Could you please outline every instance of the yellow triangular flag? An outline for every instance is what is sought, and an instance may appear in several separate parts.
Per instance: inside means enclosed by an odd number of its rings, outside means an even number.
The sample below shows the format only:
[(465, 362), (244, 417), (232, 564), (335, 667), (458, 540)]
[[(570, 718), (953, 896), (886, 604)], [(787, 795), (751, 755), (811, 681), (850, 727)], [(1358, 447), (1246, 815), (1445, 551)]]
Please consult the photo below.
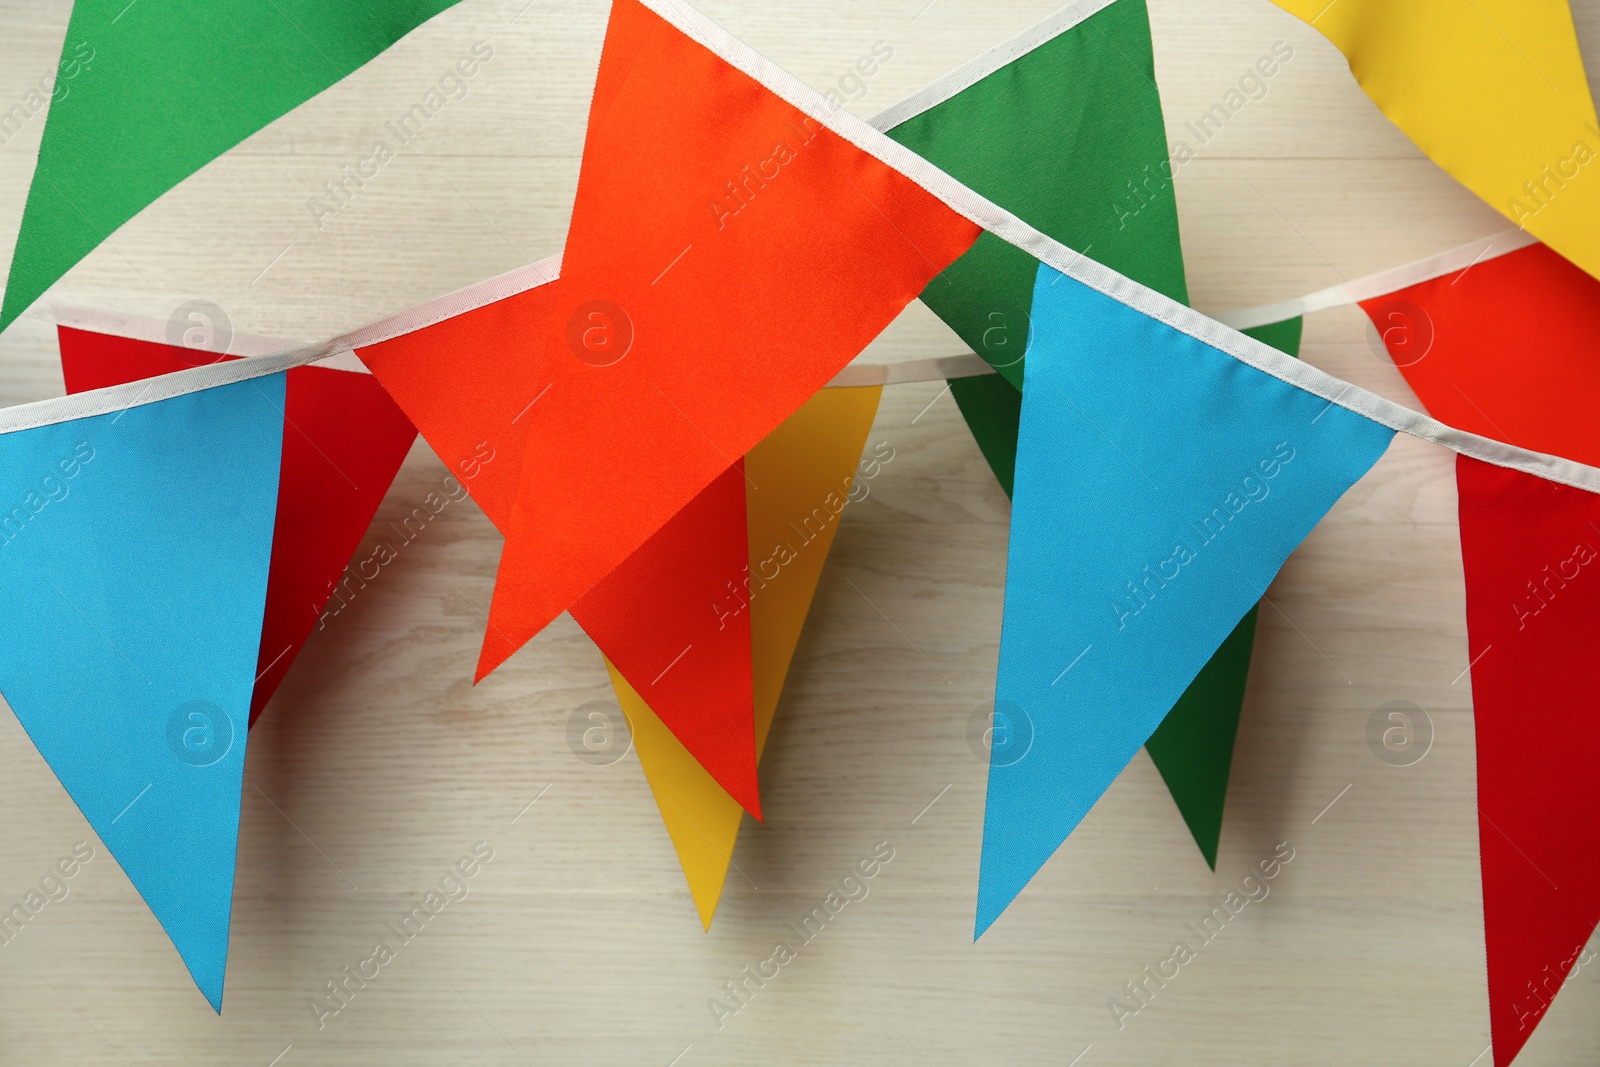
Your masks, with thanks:
[[(781, 690), (845, 503), (850, 497), (881, 393), (881, 387), (824, 388), (746, 456), (753, 698), (758, 757), (764, 747)], [(607, 665), (619, 702), (631, 723), (634, 745), (679, 857), (703, 925), (708, 930), (724, 886), (743, 811), (708, 774), (608, 661)]]
[(1592, 275), (1600, 278), (1600, 134), (1567, 0), (1275, 0), (1282, 7), (1322, 32), (1346, 57), (1357, 81), (1383, 112), (1437, 164), (1502, 213)]

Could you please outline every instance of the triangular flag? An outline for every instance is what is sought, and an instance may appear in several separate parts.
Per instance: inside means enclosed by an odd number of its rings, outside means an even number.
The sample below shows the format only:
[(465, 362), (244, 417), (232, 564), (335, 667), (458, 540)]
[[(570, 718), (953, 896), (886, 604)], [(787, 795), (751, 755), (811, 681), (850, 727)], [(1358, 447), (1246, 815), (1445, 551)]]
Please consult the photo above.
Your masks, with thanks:
[[(335, 4), (295, 0), (211, 0), (205, 3), (128, 4), (122, 0), (79, 0), (73, 4), (36, 165), (0, 311), (0, 331), (106, 237), (173, 186), (256, 131), (338, 81), (456, 0), (350, 0)], [(489, 56), (474, 52), (472, 66)]]
[(1544, 246), (1536, 244), (1361, 302), (1409, 385), (1430, 413), (1449, 425), (1541, 452), (1600, 466), (1600, 424), (1595, 420), (1593, 398), (1600, 394), (1600, 365), (1593, 357), (1594, 338), (1600, 334), (1600, 282)]
[(999, 373), (947, 380), (951, 393), (980, 450), (1009, 500), (1013, 494), (1015, 459), (1022, 403), (1020, 389)]
[[(960, 70), (948, 79), (960, 92), (940, 92), (946, 78), (910, 98), (908, 105), (929, 93), (940, 102), (888, 128), (887, 135), (1048, 236), (1182, 303), (1187, 300), (1175, 197), (1144, 0), (1116, 0), (1084, 18), (1073, 4), (1017, 38), (1031, 41), (1052, 33), (1049, 39), (976, 80)], [(1016, 388), (1021, 390), (1037, 259), (987, 232), (922, 293), (923, 301)], [(1015, 49), (1002, 45), (992, 55), (1015, 55)], [(980, 58), (976, 73), (993, 64)]]
[[(1187, 297), (1176, 206), (1145, 0), (1115, 0), (1085, 17), (1075, 4), (993, 51), (995, 57), (1013, 57), (1021, 43), (1047, 39), (1003, 65), (981, 58), (948, 78), (962, 90), (940, 100), (939, 81), (911, 101), (930, 95), (939, 102), (888, 130), (888, 134), (1041, 231), (1182, 303)], [(1012, 494), (1024, 362), (1037, 262), (1025, 252), (987, 233), (924, 291), (922, 299), (1000, 374), (950, 380), (952, 395), (1007, 496)], [(1149, 751), (1208, 864), (1214, 867), (1233, 749), (1250, 664), (1255, 615), (1248, 613), (1150, 740)], [(904, 104), (885, 113), (897, 118)]]
[[(1265, 590), (1291, 552), (1337, 500), (1382, 455), (1394, 431), (1277, 378), (1065, 275), (1041, 266), (1033, 302), (1033, 337), (1027, 362), (995, 707), (1010, 725), (1007, 744), (992, 747), (975, 931), (981, 935), (1078, 824)], [(1130, 373), (1130, 353), (1138, 353), (1138, 373)]]
[[(744, 535), (729, 524), (743, 521), (745, 480), (732, 467), (681, 510), (609, 576), (571, 606), (572, 613), (604, 653), (610, 665), (651, 697), (662, 718), (711, 774), (759, 815), (748, 618), (733, 616), (722, 626), (712, 605), (745, 567)], [(559, 281), (549, 281), (357, 352), (499, 529), (507, 529), (531, 414), (546, 397), (549, 383), (539, 384), (536, 361), (526, 359), (525, 339), (547, 331)]]
[[(615, 0), (603, 49), (553, 322), (531, 354), (549, 391), (528, 413), (529, 436), (478, 673), (485, 675), (631, 554), (684, 505), (824, 385), (976, 238), (978, 228), (908, 177), (864, 151), (636, 0)], [(748, 52), (724, 41), (727, 50), (755, 68)], [(721, 32), (695, 23), (710, 38)]]
[[(1250, 667), (1258, 608), (1252, 607), (1218, 648), (1147, 741), (1145, 746), (1209, 866), (1215, 869), (1232, 760)], [(1300, 318), (1241, 331), (1292, 356), (1298, 353), (1301, 331)]]
[(129, 398), (101, 414), (0, 433), (0, 499), (6, 500), (0, 590), (0, 691), (48, 764), (165, 929), (205, 997), (220, 1012), (227, 953), (248, 718), (257, 662), (272, 543), (283, 426), (284, 376), (278, 373), (128, 408)]
[[(416, 437), (416, 431), (372, 375), (328, 367), (304, 366), (287, 370), (282, 459), (270, 571), (250, 720), (253, 725), (286, 674), (317, 621)], [(103, 388), (233, 358), (173, 345), (63, 326), (58, 329), (63, 374), (68, 394)]]
[(1600, 132), (1567, 0), (1475, 0), (1465, 9), (1452, 3), (1379, 0), (1274, 0), (1318, 30), (1344, 54), (1357, 81), (1390, 120), (1443, 169), (1499, 211), (1593, 275), (1600, 276), (1600, 189), (1582, 170), (1600, 154)]
[[(662, 722), (723, 788), (757, 818), (761, 817), (756, 777), (757, 750), (751, 679), (751, 616), (744, 608), (742, 581), (747, 561), (746, 476), (742, 463), (736, 463), (700, 492), (644, 544), (572, 606), (572, 615), (601, 648), (624, 648), (645, 657), (647, 676), (634, 681), (630, 689), (659, 709)], [(677, 668), (705, 657), (746, 666), (733, 684), (704, 689), (696, 684), (702, 676)], [(608, 660), (614, 679), (619, 670)]]
[[(846, 501), (859, 498), (855, 490), (858, 461), (869, 475), (878, 469), (860, 458), (877, 409), (882, 387), (822, 389), (751, 451), (745, 459), (749, 576), (736, 592), (747, 599), (751, 633), (756, 751), (758, 759), (766, 742), (787, 672)], [(634, 745), (678, 855), (704, 928), (708, 930), (726, 880), (741, 821), (741, 808), (695, 760), (619, 673), (611, 666), (613, 686), (633, 728)]]
[[(1145, 0), (1114, 0), (1083, 16), (1081, 5), (1071, 5), (888, 111), (889, 135), (1042, 232), (1179, 301), (1187, 301), (1176, 208)], [(950, 380), (952, 394), (1003, 489), (1011, 496), (1025, 350), (1037, 262), (1024, 251), (986, 233), (922, 293), (922, 300), (998, 372), (1001, 378), (975, 377)]]
[(526, 358), (527, 338), (542, 336), (550, 324), (557, 283), (546, 281), (462, 313), (445, 316), (420, 328), (379, 343), (358, 348), (355, 352), (502, 534), (509, 521), (525, 445), (527, 415), (544, 394), (534, 360)]
[(1600, 690), (1600, 582), (1587, 572), (1600, 569), (1600, 496), (1459, 455), (1457, 476), (1478, 771), (1477, 799), (1491, 1029), (1496, 1067), (1510, 1064), (1534, 1030), (1589, 940), (1600, 917), (1600, 797), (1592, 783), (1593, 758), (1600, 749), (1600, 720), (1594, 713), (1595, 693)]

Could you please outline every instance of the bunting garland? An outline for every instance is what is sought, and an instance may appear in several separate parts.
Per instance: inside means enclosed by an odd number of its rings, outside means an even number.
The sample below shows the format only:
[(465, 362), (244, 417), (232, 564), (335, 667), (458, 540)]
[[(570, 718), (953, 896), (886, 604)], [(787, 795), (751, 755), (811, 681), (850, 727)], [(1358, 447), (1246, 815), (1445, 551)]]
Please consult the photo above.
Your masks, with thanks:
[[(640, 679), (629, 688), (646, 692), (660, 719), (719, 785), (757, 819), (761, 817), (756, 775), (758, 753), (752, 687), (752, 617), (741, 598), (751, 595), (745, 579), (750, 558), (746, 522), (746, 471), (742, 460), (735, 462), (668, 519), (663, 526), (572, 606), (573, 616), (602, 649), (619, 647), (647, 665), (643, 675), (621, 670), (608, 658), (613, 673)], [(677, 669), (683, 664), (710, 658), (719, 666), (711, 685), (698, 685), (699, 675)]]
[[(58, 332), (68, 397), (0, 411), (4, 480), (0, 690), (59, 780), (145, 899), (214, 1010), (222, 1005), (247, 730), (289, 668), (419, 430), (506, 538), (476, 677), (489, 674), (562, 611), (571, 611), (601, 651), (703, 925), (710, 928), (745, 810), (760, 819), (759, 761), (838, 520), (868, 467), (861, 457), (884, 384), (945, 378), (1013, 505), (994, 709), (1009, 729), (990, 750), (974, 937), (997, 921), (1145, 744), (1208, 862), (1214, 864), (1258, 601), (1297, 545), (1402, 432), (1455, 450), (1478, 768), (1479, 839), (1494, 1062), (1510, 1064), (1571, 972), (1600, 918), (1600, 807), (1584, 775), (1600, 742), (1588, 702), (1600, 593), (1584, 576), (1600, 555), (1600, 448), (1584, 403), (1599, 292), (1580, 226), (1584, 198), (1538, 221), (1549, 246), (1509, 233), (1310, 297), (1212, 320), (1188, 307), (1170, 188), (1093, 218), (1072, 190), (1112, 184), (1133, 161), (1164, 158), (1143, 3), (1109, 0), (1057, 15), (867, 124), (842, 111), (678, 0), (614, 0), (601, 62), (566, 252), (321, 343), (279, 353), (204, 353), (66, 319)], [(1488, 189), (1505, 175), (1460, 149), (1467, 125), (1456, 112), (1410, 108), (1415, 85), (1394, 85), (1399, 30), (1434, 29), (1417, 83), (1433, 96), (1461, 75), (1438, 57), (1478, 56), (1493, 82), (1517, 82), (1495, 43), (1424, 5), (1396, 14), (1356, 0), (1342, 13), (1316, 13), (1370, 91), (1430, 149)], [(1353, 302), (1369, 314), (1390, 356), (1438, 421), (1296, 360), (1303, 312)], [(851, 361), (919, 293), (976, 353), (884, 368)], [(1543, 152), (1579, 113), (1565, 5), (1544, 3), (1529, 25), (1568, 87), (1514, 147)], [(348, 47), (372, 54), (443, 4), (354, 17)], [(6, 291), (11, 319), (86, 247), (61, 237), (55, 267), (12, 263), (34, 280)], [(1060, 157), (1033, 149), (1067, 128)], [(1505, 116), (1486, 106), (1472, 121), (1493, 129)]]
[[(1557, 994), (1600, 917), (1600, 866), (1593, 861), (1600, 821), (1577, 766), (1600, 748), (1583, 695), (1593, 691), (1585, 648), (1592, 640), (1585, 566), (1597, 557), (1600, 497), (1461, 456), (1457, 472), (1478, 769), (1480, 846), (1491, 1025), (1496, 1065), (1509, 1065)], [(1344, 298), (1365, 310), (1389, 356), (1429, 411), (1457, 426), (1495, 439), (1588, 463), (1600, 462), (1600, 445), (1586, 401), (1600, 382), (1587, 351), (1597, 325), (1600, 282), (1545, 247), (1508, 233), (1342, 287)], [(1526, 710), (1537, 706), (1542, 726), (1536, 738), (1527, 728)], [(1338, 297), (1318, 294), (1301, 303), (1326, 305)]]
[[(1151, 49), (1148, 17), (1143, 0), (1119, 1), (1071, 6), (879, 115), (872, 124), (959, 181), (1056, 240), (1178, 301), (1187, 301), (1175, 197)], [(923, 292), (922, 299), (973, 349), (1020, 391), (1037, 260), (993, 233), (984, 235)], [(1001, 66), (990, 57), (1017, 56)]]
[[(1147, 749), (1209, 866), (1215, 869), (1233, 754), (1243, 705), (1259, 608), (1252, 607), (1217, 649), (1145, 743)], [(1301, 321), (1297, 319), (1243, 332), (1290, 355), (1298, 355)]]
[(1376, 330), (1376, 340), (1429, 412), (1455, 427), (1506, 443), (1587, 463), (1600, 461), (1600, 448), (1584, 400), (1600, 383), (1600, 378), (1586, 352), (1590, 337), (1600, 325), (1600, 282), (1521, 231), (1505, 231), (1425, 259), (1296, 299), (1221, 315), (1218, 320), (1250, 332), (1278, 327), (1263, 325), (1284, 318), (1352, 304), (1360, 306)]
[[(571, 607), (575, 618), (600, 648), (612, 669), (651, 696), (656, 713), (716, 781), (750, 799), (755, 791), (755, 734), (748, 618), (733, 617), (731, 632), (708, 610), (743, 567), (744, 500), (738, 468), (730, 468), (614, 571)], [(523, 357), (522, 338), (548, 329), (557, 290), (554, 260), (542, 262), (531, 287), (487, 303), (467, 313), (357, 351), (363, 361), (394, 396), (438, 454), (461, 471), (463, 485), (502, 532), (507, 529), (527, 438), (525, 419), (544, 395), (535, 363)]]

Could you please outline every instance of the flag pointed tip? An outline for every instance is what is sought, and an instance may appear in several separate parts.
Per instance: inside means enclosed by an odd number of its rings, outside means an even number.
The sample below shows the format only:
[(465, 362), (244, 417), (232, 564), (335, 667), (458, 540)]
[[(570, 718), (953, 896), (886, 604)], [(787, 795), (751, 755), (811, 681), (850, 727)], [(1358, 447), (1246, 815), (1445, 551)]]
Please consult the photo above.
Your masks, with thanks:
[(508, 659), (516, 650), (492, 628), (485, 635), (480, 651), (480, 656), (475, 669), (473, 685), (479, 683)]
[[(215, 1013), (220, 1016), (224, 992), (228, 936), (224, 933), (219, 953), (217, 945), (174, 940), (174, 945), (198, 990)], [(167, 927), (165, 920), (158, 913), (157, 918), (171, 938), (175, 932)]]
[(973, 942), (977, 943), (997, 919), (1004, 906), (993, 908), (982, 899), (983, 895), (980, 889), (980, 899), (975, 920)]
[(220, 1016), (224, 994), (228, 945), (228, 936), (224, 934), (219, 954), (214, 946), (207, 946), (199, 953), (194, 953), (201, 957), (191, 962), (189, 951), (180, 950), (200, 991), (216, 1014)]
[(754, 761), (752, 752), (752, 758), (747, 775), (741, 775), (739, 780), (733, 782), (719, 777), (719, 782), (734, 800), (757, 821), (765, 823), (761, 805)]
[(1010, 890), (996, 886), (1000, 872), (989, 869), (988, 864), (997, 860), (996, 854), (986, 844), (980, 863), (973, 941), (977, 942), (992, 926), (1020, 892), (1022, 885)]

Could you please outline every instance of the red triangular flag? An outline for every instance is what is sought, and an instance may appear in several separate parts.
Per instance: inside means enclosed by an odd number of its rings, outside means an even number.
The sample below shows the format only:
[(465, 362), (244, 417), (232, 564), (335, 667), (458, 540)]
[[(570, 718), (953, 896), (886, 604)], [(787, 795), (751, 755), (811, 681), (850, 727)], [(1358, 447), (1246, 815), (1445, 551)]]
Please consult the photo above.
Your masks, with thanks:
[(1600, 716), (1595, 715), (1595, 696), (1600, 690), (1600, 496), (1459, 455), (1457, 473), (1478, 768), (1478, 804), (1490, 1015), (1495, 1064), (1504, 1067), (1518, 1055), (1600, 920), (1600, 795), (1591, 781), (1594, 761), (1600, 753)]
[[(262, 633), (250, 719), (253, 724), (287, 672), (320, 615), (415, 438), (415, 430), (373, 376), (352, 371), (306, 365), (288, 370), (280, 483)], [(64, 381), (69, 394), (111, 386), (235, 357), (62, 326), (58, 330)]]
[[(860, 149), (635, 0), (614, 0), (600, 65), (552, 327), (535, 349), (546, 394), (528, 414), (529, 437), (478, 672), (481, 678), (612, 571), (677, 511), (826, 383), (977, 237), (978, 229), (909, 178)], [(754, 782), (753, 731), (740, 742)], [(755, 794), (735, 795), (749, 809)]]
[[(570, 612), (601, 649), (626, 649), (649, 664), (642, 685), (629, 676), (628, 681), (660, 719), (730, 795), (757, 818), (761, 818), (755, 768), (750, 613), (738, 609), (748, 589), (745, 579), (748, 551), (744, 464), (739, 462), (719, 476), (617, 568), (574, 604)], [(738, 670), (720, 669), (722, 664), (737, 664)]]
[(1595, 420), (1593, 399), (1600, 390), (1600, 362), (1593, 357), (1594, 338), (1600, 330), (1600, 282), (1542, 245), (1532, 245), (1360, 303), (1387, 345), (1392, 358), (1430, 414), (1449, 425), (1526, 448), (1600, 466), (1600, 423)]
[[(614, 571), (570, 607), (573, 616), (684, 745), (718, 782), (760, 818), (756, 786), (749, 615), (718, 613), (713, 605), (730, 602), (729, 583), (742, 583), (747, 556), (743, 468), (735, 464), (697, 496)], [(526, 353), (526, 338), (543, 335), (558, 282), (551, 282), (357, 352), (499, 529), (506, 529), (526, 440), (525, 425), (545, 396)]]

